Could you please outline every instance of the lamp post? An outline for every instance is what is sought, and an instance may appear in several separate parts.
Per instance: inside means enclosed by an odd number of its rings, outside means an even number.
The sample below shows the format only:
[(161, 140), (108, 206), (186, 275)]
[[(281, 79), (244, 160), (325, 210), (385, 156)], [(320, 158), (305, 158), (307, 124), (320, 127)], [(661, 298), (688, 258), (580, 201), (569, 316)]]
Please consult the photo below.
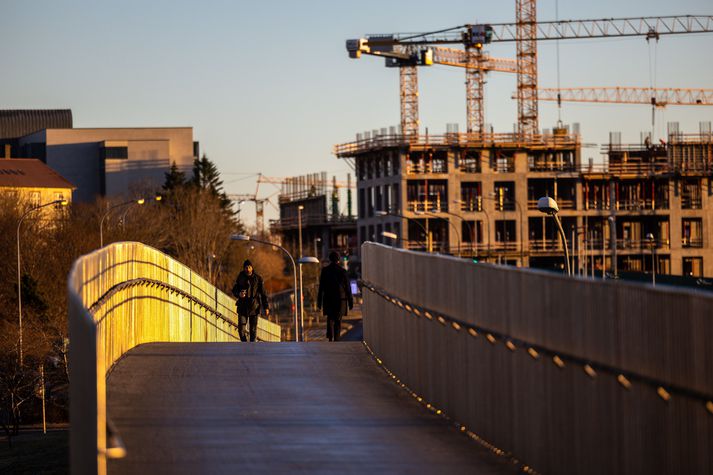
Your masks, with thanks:
[[(277, 244), (268, 241), (252, 238), (250, 236), (238, 234), (233, 234), (230, 239), (234, 241), (249, 241), (276, 247), (286, 254), (292, 264), (294, 285), (295, 295), (298, 291), (297, 270), (297, 265), (292, 255), (283, 247)], [(300, 335), (299, 331), (300, 325), (300, 321), (298, 318), (298, 306), (299, 304), (296, 297), (293, 311), (295, 330), (295, 342), (300, 341)], [(298, 260), (299, 264), (310, 263), (320, 263), (315, 257), (304, 257), (299, 259)]]
[[(414, 214), (418, 215), (422, 215), (429, 216), (435, 219), (443, 220), (451, 226), (452, 226), (455, 232), (456, 236), (458, 240), (458, 257), (461, 257), (461, 238), (455, 225), (455, 224), (448, 220), (435, 214), (424, 211), (415, 211)], [(451, 214), (450, 212), (446, 214)]]
[(651, 249), (652, 269), (652, 285), (655, 286), (656, 284), (656, 269), (655, 248), (656, 244), (654, 236), (652, 233), (647, 233), (646, 238), (649, 244)]
[(557, 214), (559, 210), (558, 206), (555, 200), (549, 197), (543, 197), (538, 200), (537, 204), (538, 210), (552, 217), (556, 223), (560, 237), (564, 250), (566, 272), (568, 276), (572, 275), (569, 259), (568, 244), (562, 226), (561, 222)]
[(304, 314), (303, 309), (304, 305), (303, 292), (303, 284), (302, 265), (301, 260), (303, 255), (302, 232), (302, 212), (304, 209), (304, 205), (298, 205), (297, 209), (298, 211), (298, 265), (299, 287), (299, 306), (300, 310), (299, 331), (303, 342), (304, 340), (303, 329)]
[[(486, 218), (486, 222), (487, 228), (486, 227), (487, 241), (487, 254), (489, 258), (491, 252), (490, 229), (490, 221), (489, 216), (486, 210), (481, 205), (478, 210), (483, 212)], [(466, 203), (462, 200), (455, 199), (457, 200), (453, 200), (454, 204), (462, 205)], [(469, 223), (468, 225), (472, 236), (474, 236), (473, 231)], [(467, 223), (464, 218), (460, 218), (462, 219)]]
[(386, 211), (382, 210), (376, 210), (375, 215), (380, 217), (393, 216), (401, 218), (414, 223), (420, 227), (423, 231), (427, 241), (426, 246), (427, 252), (431, 252), (430, 251), (428, 244), (429, 239), (428, 232), (422, 224), (415, 220), (407, 217), (401, 214)]
[[(140, 198), (123, 202), (112, 206), (104, 213), (100, 221), (100, 248), (103, 247), (103, 225), (104, 221), (113, 210), (120, 207), (136, 204), (137, 205), (142, 205), (146, 202), (144, 198)], [(161, 201), (161, 196), (157, 196), (153, 199), (156, 201)]]
[(68, 200), (53, 200), (55, 201), (33, 207), (27, 210), (20, 218), (18, 222), (16, 235), (17, 249), (17, 278), (18, 300), (18, 313), (19, 335), (18, 357), (20, 366), (23, 366), (23, 335), (22, 312), (21, 276), (21, 264), (20, 241), (20, 231), (23, 220), (32, 212), (48, 206), (58, 204), (62, 206), (68, 206)]
[[(513, 198), (512, 202), (516, 205), (519, 215), (519, 237), (520, 257), (521, 263), (524, 267), (524, 252), (523, 221), (523, 212), (522, 207), (519, 202)], [(500, 211), (505, 211), (504, 206), (506, 200), (498, 200), (497, 195), (494, 191), (488, 196), (484, 196), (481, 198), (489, 199), (494, 201), (499, 204), (501, 208)]]

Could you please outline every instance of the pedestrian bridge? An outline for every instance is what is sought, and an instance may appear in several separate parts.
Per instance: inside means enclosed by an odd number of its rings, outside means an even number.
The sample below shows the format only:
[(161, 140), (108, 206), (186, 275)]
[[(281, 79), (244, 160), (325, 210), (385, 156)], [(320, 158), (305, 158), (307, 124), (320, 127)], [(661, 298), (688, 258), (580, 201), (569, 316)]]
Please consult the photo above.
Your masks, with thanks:
[(713, 473), (713, 297), (699, 292), (560, 276), (531, 270), (477, 264), (453, 258), (399, 250), (368, 243), (362, 247), (365, 343), (279, 343), (279, 327), (264, 320), (259, 323), (258, 338), (266, 343), (239, 344), (232, 299), (171, 258), (138, 243), (116, 243), (77, 260), (69, 277), (70, 327), (71, 468), (73, 473), (124, 473), (346, 472), (507, 473), (518, 471), (549, 473)]

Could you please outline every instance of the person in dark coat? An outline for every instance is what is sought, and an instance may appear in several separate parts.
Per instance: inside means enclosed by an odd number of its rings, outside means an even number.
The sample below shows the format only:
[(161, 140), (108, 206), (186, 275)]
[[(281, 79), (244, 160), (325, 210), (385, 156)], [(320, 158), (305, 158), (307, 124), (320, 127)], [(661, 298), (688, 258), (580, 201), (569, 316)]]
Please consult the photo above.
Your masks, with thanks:
[(317, 299), (317, 307), (323, 309), (323, 313), (327, 318), (327, 339), (330, 341), (339, 341), (340, 335), (341, 320), (343, 316), (347, 315), (347, 309), (353, 309), (353, 299), (350, 290), (349, 282), (346, 271), (338, 265), (339, 255), (335, 252), (331, 252), (329, 255), (330, 264), (322, 269), (320, 277), (319, 287)]
[(246, 342), (247, 340), (246, 324), (249, 322), (249, 335), (251, 343), (256, 341), (258, 318), (261, 308), (264, 312), (265, 316), (269, 316), (269, 309), (267, 296), (264, 290), (263, 278), (255, 272), (250, 260), (245, 260), (243, 264), (243, 269), (237, 277), (232, 290), (233, 295), (237, 298), (236, 304), (239, 321), (239, 333), (241, 341)]

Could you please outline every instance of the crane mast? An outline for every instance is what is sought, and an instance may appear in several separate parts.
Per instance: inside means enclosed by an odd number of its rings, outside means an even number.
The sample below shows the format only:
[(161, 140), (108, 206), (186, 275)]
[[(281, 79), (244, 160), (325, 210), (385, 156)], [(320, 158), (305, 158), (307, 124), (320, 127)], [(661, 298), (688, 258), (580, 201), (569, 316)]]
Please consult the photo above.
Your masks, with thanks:
[(536, 136), (539, 130), (537, 92), (537, 35), (536, 0), (516, 0), (516, 36), (517, 80), (518, 114), (518, 134), (528, 136)]

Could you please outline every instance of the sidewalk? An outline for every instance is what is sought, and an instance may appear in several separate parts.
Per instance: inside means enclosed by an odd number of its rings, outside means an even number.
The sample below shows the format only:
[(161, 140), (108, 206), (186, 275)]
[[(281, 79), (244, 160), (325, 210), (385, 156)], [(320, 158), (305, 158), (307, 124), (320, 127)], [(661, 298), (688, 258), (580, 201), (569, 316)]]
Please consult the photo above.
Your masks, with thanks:
[[(311, 320), (308, 324), (308, 318), (305, 319), (305, 341), (327, 341), (326, 334), (326, 317), (320, 315), (318, 321), (316, 318)], [(362, 317), (361, 305), (355, 303), (354, 308), (350, 310), (348, 315), (342, 319), (340, 338), (343, 338), (347, 333), (360, 324)]]

